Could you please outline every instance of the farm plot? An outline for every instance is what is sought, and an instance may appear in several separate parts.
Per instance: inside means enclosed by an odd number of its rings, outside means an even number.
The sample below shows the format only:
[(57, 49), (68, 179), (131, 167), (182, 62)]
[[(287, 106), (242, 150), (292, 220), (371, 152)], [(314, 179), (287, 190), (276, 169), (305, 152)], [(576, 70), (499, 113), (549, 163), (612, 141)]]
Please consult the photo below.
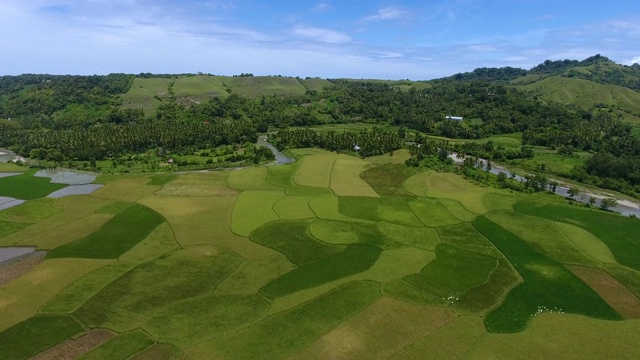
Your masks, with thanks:
[[(231, 251), (211, 246), (193, 246), (166, 254), (155, 260), (141, 264), (118, 278), (82, 305), (74, 314), (89, 327), (109, 328), (119, 332), (133, 330), (153, 318), (161, 311), (179, 302), (210, 293), (243, 262), (241, 257)], [(202, 274), (208, 274), (205, 279)]]
[(331, 181), (332, 170), (337, 157), (336, 154), (325, 152), (307, 156), (302, 159), (298, 168), (293, 177), (293, 180), (296, 184), (305, 186), (314, 187), (329, 188)]
[(388, 298), (382, 298), (355, 316), (344, 322), (323, 336), (313, 344), (300, 352), (297, 356), (307, 359), (385, 359), (422, 338), (427, 336), (456, 318), (455, 314), (446, 308), (428, 307), (411, 304)]
[(579, 226), (594, 235), (603, 242), (604, 242), (613, 254), (618, 263), (629, 267), (636, 270), (640, 270), (640, 240), (637, 235), (640, 233), (640, 223), (635, 219), (626, 218), (617, 215), (604, 213), (599, 211), (592, 211), (571, 207), (555, 205), (536, 205), (532, 203), (520, 202), (514, 206), (514, 210), (519, 213), (535, 216), (546, 219), (568, 223)]
[(47, 258), (59, 258), (68, 257), (85, 258), (114, 259), (120, 256), (129, 250), (146, 237), (160, 224), (165, 220), (160, 215), (146, 207), (139, 205), (132, 205), (106, 222), (104, 226), (94, 233), (81, 239), (68, 243), (57, 248), (48, 253)]
[(337, 196), (352, 196), (375, 197), (379, 196), (365, 181), (360, 178), (360, 173), (362, 173), (369, 164), (362, 160), (342, 155), (336, 159), (331, 172), (330, 187)]
[(51, 178), (35, 177), (34, 174), (38, 171), (34, 169), (25, 172), (26, 173), (8, 177), (0, 177), (0, 196), (11, 197), (24, 200), (30, 200), (44, 197), (49, 194), (57, 190), (67, 187), (69, 185), (63, 184), (51, 183)]
[(525, 281), (511, 290), (500, 306), (488, 314), (485, 318), (485, 323), (489, 332), (518, 332), (523, 330), (531, 318), (542, 312), (551, 311), (581, 314), (597, 318), (613, 320), (620, 320), (621, 316), (614, 310), (594, 291), (559, 263), (548, 258), (533, 248), (520, 238), (486, 218), (482, 217), (475, 220), (473, 225), (496, 245), (508, 258)]
[(239, 195), (233, 209), (231, 219), (231, 230), (235, 233), (242, 236), (249, 236), (251, 232), (263, 225), (271, 221), (277, 220), (280, 218), (273, 209), (274, 204), (286, 195), (282, 192), (276, 191), (245, 191)]
[[(219, 336), (215, 336), (190, 348), (186, 349), (185, 355), (196, 358), (209, 357), (250, 359), (263, 358), (288, 358), (304, 347), (310, 345), (331, 329), (373, 303), (380, 297), (378, 284), (371, 282), (355, 282), (343, 286), (289, 311), (272, 316), (253, 325), (232, 333), (226, 333)], [(277, 334), (278, 341), (274, 341), (273, 334)]]
[(413, 199), (407, 200), (407, 204), (416, 217), (426, 226), (431, 227), (436, 227), (447, 226), (461, 223), (462, 221), (449, 212), (438, 200), (426, 198), (422, 198), (418, 199)]
[(0, 332), (35, 315), (40, 307), (53, 297), (61, 290), (76, 279), (93, 270), (111, 262), (111, 260), (79, 259), (54, 259), (44, 261), (29, 272), (0, 288)]
[(15, 325), (0, 334), (0, 358), (5, 359), (25, 359), (35, 355), (42, 351), (84, 331), (83, 327), (71, 317), (67, 316), (36, 316)]

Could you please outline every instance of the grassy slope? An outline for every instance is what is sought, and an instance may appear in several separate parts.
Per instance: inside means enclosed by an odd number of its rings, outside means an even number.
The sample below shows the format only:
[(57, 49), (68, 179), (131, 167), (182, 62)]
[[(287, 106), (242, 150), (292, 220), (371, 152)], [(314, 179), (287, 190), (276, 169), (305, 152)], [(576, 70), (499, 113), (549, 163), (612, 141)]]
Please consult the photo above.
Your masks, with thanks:
[(590, 81), (581, 79), (556, 76), (553, 76), (525, 85), (516, 86), (524, 90), (531, 91), (536, 94), (547, 100), (564, 104), (574, 104), (587, 109), (592, 108), (601, 103), (607, 107), (614, 107), (621, 110), (625, 119), (637, 125), (640, 125), (640, 93), (625, 87), (614, 85), (605, 85)]

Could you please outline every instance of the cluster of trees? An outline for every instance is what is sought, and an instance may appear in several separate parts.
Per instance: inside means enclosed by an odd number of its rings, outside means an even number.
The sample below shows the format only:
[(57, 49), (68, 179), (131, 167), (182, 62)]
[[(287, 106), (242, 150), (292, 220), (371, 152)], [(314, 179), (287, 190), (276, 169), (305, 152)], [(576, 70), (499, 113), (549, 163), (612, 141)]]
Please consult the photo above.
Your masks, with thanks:
[(238, 120), (236, 121), (218, 121), (209, 123), (183, 122), (170, 123), (166, 122), (146, 122), (134, 124), (119, 125), (110, 123), (104, 124), (99, 124), (86, 128), (79, 127), (71, 129), (53, 131), (45, 129), (30, 130), (16, 129), (5, 131), (0, 145), (10, 144), (20, 153), (34, 155), (38, 158), (57, 161), (69, 159), (80, 160), (98, 160), (127, 153), (141, 153), (157, 147), (165, 148), (169, 151), (193, 151), (203, 148), (210, 148), (223, 145), (243, 143), (249, 141), (254, 143), (257, 139), (255, 126), (250, 121)]
[(347, 132), (339, 133), (332, 131), (319, 131), (308, 129), (281, 130), (275, 135), (270, 138), (273, 144), (281, 150), (288, 148), (318, 147), (334, 151), (339, 151), (358, 152), (363, 157), (378, 155), (402, 148), (403, 140), (396, 132), (389, 132), (378, 129), (356, 133)]

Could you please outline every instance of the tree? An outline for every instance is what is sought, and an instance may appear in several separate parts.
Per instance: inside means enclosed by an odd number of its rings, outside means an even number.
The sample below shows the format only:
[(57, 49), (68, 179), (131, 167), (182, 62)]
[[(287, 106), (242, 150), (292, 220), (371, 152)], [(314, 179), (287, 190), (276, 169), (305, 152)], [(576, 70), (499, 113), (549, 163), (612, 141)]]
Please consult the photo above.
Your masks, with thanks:
[(580, 192), (580, 191), (577, 187), (573, 186), (571, 187), (570, 187), (568, 191), (569, 195), (569, 197), (573, 200), (575, 200), (575, 198)]
[(605, 198), (601, 200), (600, 208), (603, 210), (608, 210), (612, 207), (616, 206), (617, 204), (617, 200), (613, 198)]
[(595, 204), (596, 200), (596, 198), (592, 196), (590, 197), (589, 198), (589, 204), (592, 208)]

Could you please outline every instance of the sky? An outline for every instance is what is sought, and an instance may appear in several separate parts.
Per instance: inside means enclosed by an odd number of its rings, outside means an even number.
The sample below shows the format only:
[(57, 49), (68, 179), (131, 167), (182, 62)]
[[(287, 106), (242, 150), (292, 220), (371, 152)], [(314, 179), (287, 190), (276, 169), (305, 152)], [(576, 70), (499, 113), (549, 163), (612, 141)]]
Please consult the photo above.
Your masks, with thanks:
[(640, 61), (640, 0), (581, 1), (565, 0), (452, 0), (441, 1), (394, 0), (321, 0), (317, 1), (297, 0), (260, 1), (248, 0), (0, 0), (0, 74), (11, 75), (26, 73), (74, 74), (142, 73), (192, 73), (201, 72), (219, 75), (240, 74), (298, 76), (303, 77), (401, 79), (424, 80), (448, 76), (480, 67), (517, 67), (528, 69), (546, 60), (583, 59), (598, 53), (626, 66)]

